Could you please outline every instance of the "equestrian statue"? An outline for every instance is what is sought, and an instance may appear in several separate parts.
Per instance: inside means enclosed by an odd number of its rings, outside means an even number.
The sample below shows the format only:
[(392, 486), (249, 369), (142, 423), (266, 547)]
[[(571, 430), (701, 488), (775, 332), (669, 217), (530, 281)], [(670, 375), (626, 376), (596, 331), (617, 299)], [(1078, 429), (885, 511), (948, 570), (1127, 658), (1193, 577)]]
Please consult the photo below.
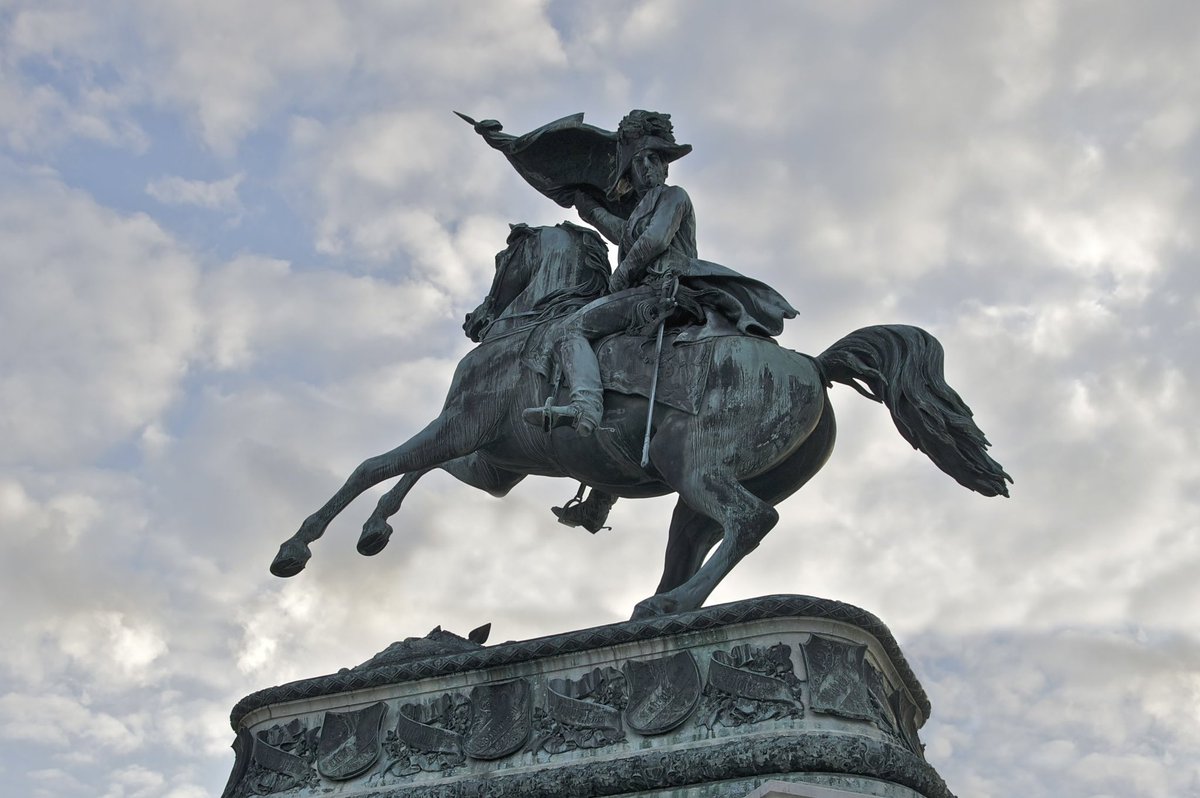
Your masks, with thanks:
[[(282, 545), (270, 569), (283, 578), (300, 573), (311, 556), (309, 546), (353, 499), (380, 482), (400, 476), (365, 523), (357, 550), (368, 556), (382, 551), (393, 531), (388, 521), (419, 478), (434, 467), (495, 496), (504, 496), (528, 474), (571, 478), (581, 484), (574, 500), (553, 510), (563, 524), (599, 531), (616, 499), (677, 494), (662, 576), (655, 594), (636, 604), (634, 619), (698, 609), (728, 572), (760, 542), (780, 518), (774, 506), (803, 486), (825, 463), (833, 448), (836, 424), (826, 389), (839, 382), (888, 407), (901, 436), (962, 485), (986, 496), (1007, 495), (1008, 474), (986, 452), (989, 444), (960, 396), (943, 380), (943, 348), (929, 332), (907, 325), (877, 325), (854, 331), (815, 357), (785, 349), (773, 339), (797, 312), (773, 287), (697, 257), (695, 211), (685, 190), (666, 183), (669, 164), (692, 151), (676, 141), (669, 114), (634, 110), (612, 132), (586, 124), (578, 113), (514, 138), (493, 120), (476, 121), (460, 114), (531, 186), (564, 207), (574, 207), (590, 229), (568, 222), (546, 227), (513, 226), (486, 299), (465, 319), (464, 332), (479, 344), (458, 364), (441, 414), (401, 446), (360, 463), (343, 486)], [(618, 266), (611, 271), (605, 239), (617, 246)]]

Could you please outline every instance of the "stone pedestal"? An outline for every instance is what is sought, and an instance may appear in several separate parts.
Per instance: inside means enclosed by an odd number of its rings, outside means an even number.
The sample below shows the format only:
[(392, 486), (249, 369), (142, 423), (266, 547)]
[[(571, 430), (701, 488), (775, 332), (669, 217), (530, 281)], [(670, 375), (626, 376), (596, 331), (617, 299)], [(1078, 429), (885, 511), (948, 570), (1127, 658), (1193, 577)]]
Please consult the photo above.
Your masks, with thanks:
[(786, 594), (750, 600), (657, 619), (623, 623), (486, 648), (441, 631), (393, 646), (358, 668), (260, 691), (239, 702), (232, 714), (237, 759), (223, 798), (263, 795), (363, 798), (591, 798), (595, 796), (643, 796), (647, 798), (849, 798), (954, 798), (924, 757), (917, 733), (930, 712), (927, 698), (887, 628), (869, 612), (838, 602)]

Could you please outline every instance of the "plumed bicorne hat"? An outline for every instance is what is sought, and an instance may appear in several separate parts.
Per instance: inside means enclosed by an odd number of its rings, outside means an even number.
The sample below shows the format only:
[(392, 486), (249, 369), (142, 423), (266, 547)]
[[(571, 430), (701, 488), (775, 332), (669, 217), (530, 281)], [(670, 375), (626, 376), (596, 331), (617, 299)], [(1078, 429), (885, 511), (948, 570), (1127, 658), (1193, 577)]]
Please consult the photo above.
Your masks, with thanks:
[(658, 152), (666, 164), (679, 159), (692, 151), (692, 145), (676, 143), (670, 114), (640, 110), (633, 110), (622, 119), (617, 129), (617, 163), (613, 180), (606, 193), (611, 199), (621, 197), (632, 190), (628, 177), (633, 157), (643, 151), (650, 149)]

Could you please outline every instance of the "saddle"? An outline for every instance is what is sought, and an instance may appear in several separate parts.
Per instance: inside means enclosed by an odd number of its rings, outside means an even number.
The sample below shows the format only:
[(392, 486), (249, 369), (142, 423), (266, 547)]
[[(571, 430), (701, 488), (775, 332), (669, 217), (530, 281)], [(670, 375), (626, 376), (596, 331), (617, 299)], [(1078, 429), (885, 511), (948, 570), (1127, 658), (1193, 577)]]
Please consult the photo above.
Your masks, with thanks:
[[(713, 337), (696, 337), (696, 327), (683, 327), (665, 332), (658, 370), (656, 402), (693, 415), (698, 413), (712, 360)], [(617, 333), (593, 344), (599, 364), (603, 388), (608, 391), (649, 398), (655, 367), (655, 338), (631, 333)], [(544, 379), (551, 380), (556, 371), (551, 350), (559, 332), (558, 324), (550, 323), (536, 330), (527, 341), (522, 357), (522, 363)]]
[[(665, 333), (658, 365), (658, 380), (655, 398), (657, 402), (693, 415), (698, 413), (712, 360), (712, 337), (695, 341), (679, 341), (681, 329)], [(617, 334), (603, 339), (596, 347), (603, 387), (610, 391), (649, 398), (655, 367), (655, 339), (629, 334)]]

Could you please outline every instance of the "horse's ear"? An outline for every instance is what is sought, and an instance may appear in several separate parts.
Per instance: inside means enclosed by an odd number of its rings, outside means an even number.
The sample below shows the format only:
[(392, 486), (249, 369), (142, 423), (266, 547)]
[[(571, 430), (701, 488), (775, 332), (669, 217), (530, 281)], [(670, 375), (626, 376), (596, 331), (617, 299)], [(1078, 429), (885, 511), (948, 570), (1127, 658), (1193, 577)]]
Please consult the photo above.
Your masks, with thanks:
[(533, 234), (533, 229), (526, 223), (509, 224), (510, 229), (510, 233), (505, 243), (510, 245), (521, 238)]
[(468, 637), (469, 640), (478, 644), (483, 645), (489, 637), (491, 626), (490, 622), (489, 622), (469, 632)]

